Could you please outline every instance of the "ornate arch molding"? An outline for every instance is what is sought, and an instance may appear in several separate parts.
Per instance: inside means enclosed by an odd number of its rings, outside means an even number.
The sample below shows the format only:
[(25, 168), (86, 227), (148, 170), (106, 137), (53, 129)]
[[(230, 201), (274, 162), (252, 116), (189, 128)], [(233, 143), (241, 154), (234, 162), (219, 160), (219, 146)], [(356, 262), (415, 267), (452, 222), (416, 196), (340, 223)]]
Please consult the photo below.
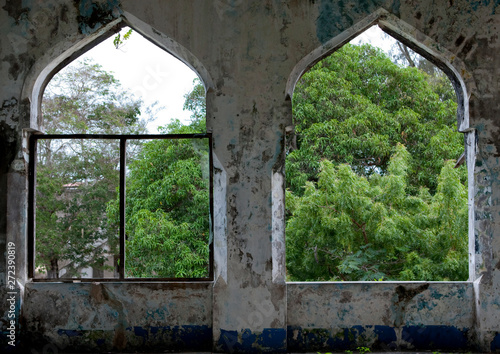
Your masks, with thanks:
[(334, 52), (373, 25), (378, 25), (381, 29), (433, 63), (446, 73), (455, 88), (458, 103), (457, 114), (457, 126), (459, 132), (467, 132), (471, 130), (469, 123), (469, 102), (470, 92), (474, 91), (476, 86), (471, 73), (457, 56), (429, 37), (383, 9), (378, 9), (354, 25), (315, 49), (300, 60), (292, 70), (287, 81), (286, 94), (287, 99), (291, 98), (297, 82), (303, 74), (320, 60)]
[(131, 27), (157, 46), (161, 48), (181, 61), (197, 73), (201, 80), (207, 90), (213, 87), (213, 81), (208, 71), (201, 61), (186, 48), (176, 42), (171, 38), (159, 32), (146, 23), (138, 19), (129, 13), (124, 12), (121, 17), (108, 23), (97, 31), (84, 37), (75, 44), (69, 40), (63, 43), (59, 43), (48, 49), (42, 57), (38, 59), (31, 69), (27, 76), (23, 86), (22, 95), (23, 100), (29, 100), (30, 106), (29, 128), (38, 130), (41, 123), (41, 103), (44, 89), (53, 76), (64, 67), (83, 54), (119, 31), (122, 27), (127, 26)]

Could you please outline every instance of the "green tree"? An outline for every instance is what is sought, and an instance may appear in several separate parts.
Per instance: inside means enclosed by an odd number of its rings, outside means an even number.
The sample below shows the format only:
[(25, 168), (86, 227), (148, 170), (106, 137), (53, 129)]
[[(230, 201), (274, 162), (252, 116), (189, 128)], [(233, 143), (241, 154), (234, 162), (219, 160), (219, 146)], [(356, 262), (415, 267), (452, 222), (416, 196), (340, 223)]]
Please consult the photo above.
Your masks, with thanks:
[[(442, 101), (451, 100), (455, 100), (455, 93), (451, 82), (445, 74), (438, 67), (428, 60), (422, 57), (401, 42), (395, 41), (390, 52), (391, 60), (398, 65), (406, 67), (415, 67), (427, 75), (427, 80), (432, 87), (434, 92), (436, 92)], [(388, 37), (390, 35), (384, 35)]]
[[(36, 206), (36, 266), (50, 278), (58, 278), (61, 271), (65, 271), (65, 278), (80, 275), (83, 269), (91, 267), (98, 273), (110, 267), (105, 265), (109, 255), (117, 254), (117, 230), (109, 227), (106, 214), (106, 204), (116, 197), (118, 183), (119, 143), (113, 140), (59, 139), (41, 139), (38, 144)], [(124, 92), (117, 80), (98, 65), (89, 61), (85, 61), (67, 67), (53, 77), (45, 91), (42, 105), (44, 132), (51, 134), (114, 134), (129, 133), (138, 134), (146, 131), (146, 120), (140, 117), (149, 115), (151, 108), (144, 109), (141, 101)], [(132, 146), (129, 151), (133, 154), (136, 149)]]
[(206, 130), (205, 122), (206, 116), (206, 108), (205, 89), (203, 85), (200, 80), (197, 78), (193, 80), (194, 87), (192, 91), (184, 96), (185, 100), (183, 108), (185, 110), (192, 112), (191, 117), (191, 128), (194, 128), (200, 132), (205, 132)]
[(456, 105), (451, 85), (440, 84), (436, 77), (415, 67), (395, 65), (381, 50), (367, 45), (360, 46), (346, 45), (329, 57), (321, 61), (302, 77), (297, 86), (293, 99), (295, 135), (291, 140), (286, 160), (287, 196), (287, 268), (291, 280), (467, 280), (467, 194), (463, 183), (466, 179), (466, 168), (453, 169), (453, 162), (463, 151), (463, 136), (456, 131)]
[[(210, 206), (209, 199), (209, 176), (208, 143), (207, 139), (170, 139), (168, 140), (152, 140), (145, 143), (136, 159), (128, 164), (126, 203), (126, 261), (125, 265), (126, 275), (130, 277), (158, 277), (171, 278), (188, 277), (192, 278), (209, 277)], [(204, 121), (195, 121), (186, 126), (176, 120), (163, 129), (161, 133), (180, 134), (197, 133), (204, 129)], [(108, 206), (108, 213), (117, 219), (118, 200)]]
[[(297, 84), (293, 99), (295, 135), (291, 141), (286, 162), (286, 176), (288, 188), (298, 195), (303, 194), (305, 181), (317, 181), (321, 158), (327, 158), (335, 164), (347, 163), (358, 175), (369, 176), (375, 173), (386, 174), (390, 157), (398, 143), (404, 144), (410, 153), (408, 185), (410, 194), (416, 194), (421, 186), (428, 187), (431, 193), (435, 193), (438, 182), (437, 177), (446, 160), (458, 158), (463, 151), (463, 138), (456, 130), (456, 103), (435, 91), (435, 87), (429, 83), (429, 75), (414, 67), (404, 67), (396, 65), (379, 49), (369, 45), (355, 46), (348, 44), (310, 69)], [(462, 170), (460, 179), (465, 180), (466, 174)]]
[(461, 184), (459, 174), (451, 161), (446, 162), (438, 178), (437, 193), (433, 196), (423, 187), (417, 195), (409, 195), (407, 186), (410, 155), (404, 146), (399, 144), (388, 165), (388, 169), (385, 175), (374, 174), (369, 178), (354, 173), (348, 164), (334, 164), (326, 159), (321, 161), (318, 183), (307, 182), (304, 194), (299, 196), (287, 192), (287, 208), (292, 214), (287, 223), (287, 269), (291, 280), (466, 280), (468, 275), (467, 248), (467, 195), (465, 187)]
[[(164, 139), (142, 142), (139, 154), (127, 162), (126, 223), (126, 255), (125, 272), (128, 277), (194, 278), (209, 277), (210, 245), (209, 152), (208, 139)], [(173, 121), (165, 127), (159, 127), (160, 132), (164, 134), (193, 134), (205, 132), (205, 89), (197, 78), (192, 91), (185, 95), (184, 109), (192, 112), (190, 124), (184, 125), (178, 120)], [(118, 227), (119, 204), (117, 198), (108, 204), (107, 212), (114, 227)]]

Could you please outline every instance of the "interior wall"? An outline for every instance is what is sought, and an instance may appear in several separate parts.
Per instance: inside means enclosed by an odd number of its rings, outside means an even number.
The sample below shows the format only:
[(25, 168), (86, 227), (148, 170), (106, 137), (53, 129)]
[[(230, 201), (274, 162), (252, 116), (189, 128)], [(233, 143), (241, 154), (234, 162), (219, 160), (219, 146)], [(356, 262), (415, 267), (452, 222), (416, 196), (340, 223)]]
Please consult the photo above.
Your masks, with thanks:
[[(385, 349), (500, 350), (500, 222), (498, 90), (500, 4), (496, 1), (371, 0), (261, 1), (199, 0), (148, 1), (116, 0), (58, 0), (36, 1), (0, 0), (0, 211), (0, 293), (3, 348), (10, 350), (57, 348), (61, 351), (110, 350), (118, 351), (207, 350), (230, 352), (341, 351), (363, 345)], [(346, 41), (369, 22), (376, 22), (416, 43), (454, 70), (462, 85), (465, 115), (459, 124), (462, 131), (474, 131), (472, 199), (473, 207), (471, 237), (473, 266), (471, 281), (458, 283), (286, 283), (283, 264), (284, 249), (277, 250), (283, 238), (282, 198), (285, 130), (292, 125), (290, 96), (294, 80), (321, 55)], [(27, 164), (29, 160), (22, 134), (37, 128), (39, 117), (37, 98), (51, 72), (97, 41), (122, 22), (138, 26), (140, 31), (197, 70), (207, 83), (207, 128), (213, 132), (215, 173), (215, 282), (193, 284), (183, 283), (171, 284), (121, 283), (92, 284), (32, 283), (26, 273)], [(8, 289), (7, 250), (10, 241), (16, 246), (16, 290)], [(10, 344), (12, 317), (14, 321), (14, 346)]]
[(43, 353), (43, 349), (55, 348), (61, 352), (85, 351), (90, 352), (107, 352), (114, 350), (127, 352), (144, 351), (162, 352), (166, 350), (184, 351), (187, 347), (193, 351), (210, 351), (212, 338), (212, 283), (175, 284), (157, 283), (142, 284), (132, 283), (62, 283), (58, 284), (44, 283), (29, 283), (25, 292), (23, 307), (23, 332), (21, 338), (23, 347), (36, 348)]
[(351, 350), (360, 346), (369, 347), (372, 351), (417, 350), (443, 350), (458, 351), (473, 347), (474, 327), (474, 295), (471, 283), (435, 282), (431, 283), (359, 282), (339, 283), (289, 283), (287, 289), (288, 313), (288, 350), (295, 352), (306, 352), (321, 351), (328, 347), (340, 351)]

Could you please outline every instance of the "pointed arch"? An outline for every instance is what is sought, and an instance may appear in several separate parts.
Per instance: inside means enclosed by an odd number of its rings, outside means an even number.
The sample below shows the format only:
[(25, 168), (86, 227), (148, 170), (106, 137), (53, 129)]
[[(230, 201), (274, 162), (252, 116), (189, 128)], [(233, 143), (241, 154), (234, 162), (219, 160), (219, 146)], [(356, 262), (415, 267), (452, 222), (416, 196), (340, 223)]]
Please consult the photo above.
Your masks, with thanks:
[(471, 130), (469, 123), (469, 97), (471, 92), (475, 91), (476, 86), (470, 72), (459, 58), (429, 37), (382, 8), (377, 10), (354, 25), (315, 49), (299, 61), (292, 70), (287, 81), (286, 92), (286, 98), (291, 99), (296, 85), (301, 76), (319, 61), (337, 50), (373, 25), (377, 25), (385, 32), (401, 42), (437, 66), (448, 76), (454, 87), (457, 97), (457, 127), (459, 132), (467, 132)]
[(318, 62), (332, 54), (343, 46), (374, 25), (378, 25), (381, 30), (410, 48), (415, 52), (431, 62), (444, 72), (452, 84), (456, 94), (457, 104), (457, 110), (456, 115), (458, 132), (464, 133), (465, 152), (459, 158), (460, 163), (466, 161), (468, 180), (468, 208), (469, 274), (468, 281), (474, 281), (476, 256), (474, 229), (475, 216), (474, 209), (474, 172), (476, 148), (476, 136), (475, 129), (470, 126), (469, 115), (469, 98), (476, 90), (476, 84), (471, 73), (462, 60), (437, 42), (384, 9), (380, 8), (352, 26), (324, 43), (313, 50), (296, 63), (288, 78), (285, 93), (285, 99), (291, 101), (296, 85), (301, 77)]
[(59, 71), (81, 55), (108, 38), (118, 31), (123, 26), (121, 17), (112, 21), (97, 31), (83, 38), (76, 42), (69, 40), (58, 43), (45, 52), (35, 63), (28, 74), (23, 87), (22, 96), (22, 100), (28, 100), (30, 104), (29, 119), (29, 127), (25, 127), (31, 129), (38, 130), (42, 119), (41, 110), (42, 98), (45, 88), (54, 75)]
[(70, 40), (57, 44), (46, 52), (35, 64), (28, 75), (23, 87), (22, 94), (22, 99), (30, 101), (29, 120), (29, 127), (24, 127), (32, 129), (38, 130), (41, 123), (41, 107), (43, 92), (48, 83), (56, 73), (83, 54), (110, 37), (119, 32), (121, 28), (128, 26), (135, 30), (152, 43), (177, 58), (194, 71), (201, 80), (205, 87), (206, 92), (213, 87), (213, 81), (208, 71), (201, 61), (186, 48), (181, 45), (171, 38), (154, 29), (149, 25), (126, 12), (124, 12), (121, 17), (109, 23), (96, 32), (84, 37), (76, 43)]

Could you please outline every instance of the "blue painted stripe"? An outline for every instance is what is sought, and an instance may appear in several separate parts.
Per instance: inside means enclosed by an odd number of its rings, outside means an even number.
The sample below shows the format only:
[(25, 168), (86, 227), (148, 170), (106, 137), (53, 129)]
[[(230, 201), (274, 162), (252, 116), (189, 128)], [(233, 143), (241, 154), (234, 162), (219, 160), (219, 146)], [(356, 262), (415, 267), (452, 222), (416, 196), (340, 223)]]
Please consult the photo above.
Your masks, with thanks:
[(500, 332), (497, 332), (496, 335), (491, 343), (490, 347), (492, 352), (500, 351)]
[(396, 329), (389, 326), (355, 326), (338, 330), (334, 333), (332, 329), (316, 328), (303, 328), (295, 326), (289, 326), (287, 335), (288, 351), (306, 352), (311, 351), (326, 351), (353, 350), (360, 346), (369, 346), (373, 349), (386, 351), (407, 349), (416, 350), (445, 350), (470, 349), (472, 345), (468, 340), (468, 329), (461, 329), (451, 326), (406, 326), (402, 328), (401, 339), (407, 343), (398, 347)]
[(270, 328), (257, 333), (251, 332), (251, 330), (247, 329), (240, 333), (236, 331), (221, 330), (221, 335), (217, 343), (219, 351), (230, 353), (286, 353), (286, 330), (281, 328)]

